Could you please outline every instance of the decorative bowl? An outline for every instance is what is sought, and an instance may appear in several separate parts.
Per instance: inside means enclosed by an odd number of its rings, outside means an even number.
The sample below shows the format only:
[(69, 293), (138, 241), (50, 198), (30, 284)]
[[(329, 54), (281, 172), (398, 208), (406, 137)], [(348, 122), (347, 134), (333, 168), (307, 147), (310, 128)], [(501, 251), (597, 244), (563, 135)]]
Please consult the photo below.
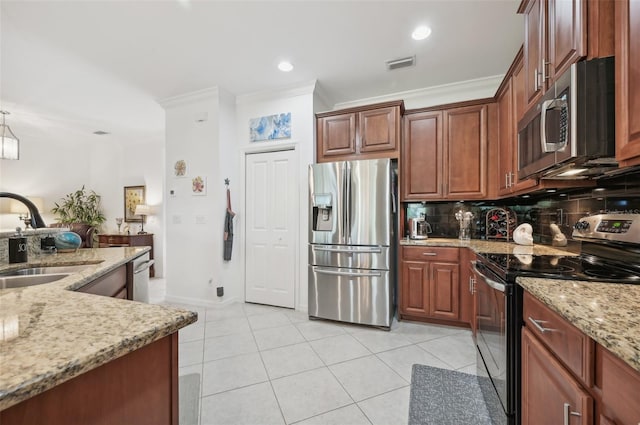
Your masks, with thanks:
[(76, 233), (68, 231), (58, 233), (54, 236), (55, 244), (56, 248), (58, 252), (74, 252), (80, 247), (82, 243), (82, 238)]

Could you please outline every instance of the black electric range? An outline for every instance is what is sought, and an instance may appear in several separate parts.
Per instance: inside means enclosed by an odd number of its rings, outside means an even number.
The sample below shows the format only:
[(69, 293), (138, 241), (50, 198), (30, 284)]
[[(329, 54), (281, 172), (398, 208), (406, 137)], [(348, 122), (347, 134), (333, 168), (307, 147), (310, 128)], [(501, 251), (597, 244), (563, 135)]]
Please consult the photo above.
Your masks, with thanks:
[(580, 255), (532, 255), (532, 247), (515, 247), (512, 254), (478, 254), (475, 266), (476, 320), (477, 331), (476, 344), (478, 352), (477, 369), (480, 385), (494, 424), (520, 424), (520, 330), (523, 324), (522, 309), (523, 289), (515, 283), (517, 277), (527, 276), (532, 277), (629, 284), (640, 284), (640, 215), (602, 214), (582, 218), (575, 224), (572, 237), (582, 241)]

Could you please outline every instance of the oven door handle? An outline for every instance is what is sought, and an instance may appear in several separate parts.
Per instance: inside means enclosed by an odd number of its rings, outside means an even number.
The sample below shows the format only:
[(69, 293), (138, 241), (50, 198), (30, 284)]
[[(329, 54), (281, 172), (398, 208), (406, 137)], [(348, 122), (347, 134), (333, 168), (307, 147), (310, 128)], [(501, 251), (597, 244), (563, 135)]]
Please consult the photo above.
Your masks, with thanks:
[(486, 276), (486, 275), (479, 271), (476, 264), (472, 264), (474, 272), (478, 274), (489, 286), (501, 292), (505, 292), (505, 288), (506, 288), (505, 284), (501, 283)]

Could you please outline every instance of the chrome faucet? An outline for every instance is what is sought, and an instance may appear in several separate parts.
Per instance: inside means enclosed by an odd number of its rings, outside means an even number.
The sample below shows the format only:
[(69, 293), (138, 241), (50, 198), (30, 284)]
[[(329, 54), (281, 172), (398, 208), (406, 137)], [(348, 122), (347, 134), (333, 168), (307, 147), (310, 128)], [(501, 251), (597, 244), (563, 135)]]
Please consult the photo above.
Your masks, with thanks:
[(0, 192), (0, 198), (9, 198), (17, 200), (23, 203), (29, 210), (31, 218), (31, 225), (33, 229), (39, 228), (43, 228), (47, 227), (38, 210), (36, 206), (30, 200), (25, 197), (21, 196), (17, 194), (6, 192)]

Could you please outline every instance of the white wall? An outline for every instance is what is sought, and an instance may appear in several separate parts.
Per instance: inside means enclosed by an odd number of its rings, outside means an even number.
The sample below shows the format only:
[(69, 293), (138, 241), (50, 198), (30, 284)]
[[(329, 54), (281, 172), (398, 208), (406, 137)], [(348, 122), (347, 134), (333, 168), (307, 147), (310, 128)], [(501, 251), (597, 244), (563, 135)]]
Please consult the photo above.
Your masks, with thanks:
[[(297, 151), (298, 167), (297, 177), (298, 193), (298, 209), (299, 213), (296, 269), (295, 306), (296, 310), (307, 311), (308, 277), (307, 273), (308, 255), (308, 166), (314, 161), (314, 95), (315, 81), (306, 84), (285, 88), (279, 91), (266, 92), (238, 97), (236, 111), (238, 154), (243, 175), (246, 154), (288, 147), (292, 147)], [(249, 143), (249, 119), (253, 118), (282, 113), (291, 112), (291, 139), (279, 141), (272, 141)], [(244, 264), (244, 223), (240, 221), (239, 228), (243, 230), (240, 236), (241, 246), (241, 260)], [(242, 177), (241, 197), (242, 201), (241, 205), (244, 209), (244, 174)], [(241, 279), (244, 283), (244, 272)]]
[[(245, 154), (288, 146), (296, 150), (299, 163), (297, 176), (300, 218), (298, 225), (298, 255), (296, 259), (296, 309), (307, 310), (307, 180), (308, 166), (313, 160), (314, 132), (313, 93), (315, 82), (300, 86), (290, 87), (277, 91), (242, 96), (237, 99), (219, 88), (184, 95), (163, 101), (166, 112), (166, 193), (174, 189), (175, 195), (166, 197), (166, 243), (167, 299), (176, 302), (185, 302), (211, 306), (232, 301), (244, 301), (244, 223), (245, 211), (244, 168)], [(249, 143), (249, 119), (284, 112), (292, 112), (292, 136), (289, 140), (255, 143)], [(222, 260), (222, 248), (224, 216), (226, 209), (226, 189), (223, 181), (230, 178), (232, 208), (236, 214), (234, 221), (234, 238), (232, 258), (229, 262)], [(209, 188), (206, 197), (193, 196), (190, 192), (191, 178), (198, 174), (207, 175)], [(187, 178), (173, 177), (173, 166), (180, 158), (187, 162)], [(217, 297), (215, 288), (220, 286), (224, 287), (225, 297)], [(205, 224), (195, 224), (198, 216), (205, 218)], [(205, 115), (208, 121), (195, 122)]]
[[(167, 299), (171, 301), (210, 305), (218, 302), (215, 289), (218, 284), (222, 267), (222, 236), (225, 198), (220, 166), (226, 159), (220, 156), (220, 124), (219, 90), (215, 88), (164, 100), (162, 104), (166, 113), (166, 156), (165, 163), (166, 185), (165, 195), (166, 239), (166, 260)], [(204, 196), (194, 196), (191, 189), (192, 179), (197, 176), (206, 177), (207, 190)], [(185, 160), (187, 167), (185, 177), (175, 177), (174, 164), (179, 160)]]

